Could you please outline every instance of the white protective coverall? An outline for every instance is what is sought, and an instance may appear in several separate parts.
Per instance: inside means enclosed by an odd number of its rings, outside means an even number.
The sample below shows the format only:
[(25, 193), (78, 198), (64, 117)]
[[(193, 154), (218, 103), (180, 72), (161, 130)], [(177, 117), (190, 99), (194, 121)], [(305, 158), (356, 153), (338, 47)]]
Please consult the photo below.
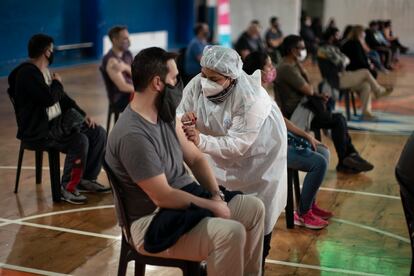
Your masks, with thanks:
[(200, 140), (198, 148), (207, 155), (208, 160), (214, 171), (218, 183), (231, 190), (239, 190), (247, 194), (255, 194), (263, 201), (266, 208), (265, 225), (265, 235), (271, 233), (280, 214), (286, 205), (287, 195), (287, 130), (280, 110), (261, 85), (260, 74), (258, 78), (246, 74), (242, 69), (242, 62), (239, 55), (234, 50), (218, 46), (205, 47), (201, 61), (201, 65), (233, 79), (238, 79), (233, 91), (221, 104), (215, 104), (204, 96), (201, 87), (201, 74), (194, 77), (184, 89), (183, 98), (176, 113), (180, 117), (186, 112), (195, 112), (197, 117), (196, 127), (200, 132)]

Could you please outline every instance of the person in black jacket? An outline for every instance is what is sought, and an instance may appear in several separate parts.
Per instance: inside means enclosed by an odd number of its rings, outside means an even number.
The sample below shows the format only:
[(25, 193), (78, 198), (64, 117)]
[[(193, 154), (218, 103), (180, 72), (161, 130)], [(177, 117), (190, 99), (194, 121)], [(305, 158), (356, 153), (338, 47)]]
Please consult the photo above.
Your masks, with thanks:
[(248, 55), (252, 52), (258, 51), (259, 52), (265, 52), (264, 44), (260, 36), (260, 32), (261, 28), (259, 20), (252, 20), (247, 30), (241, 34), (234, 46), (235, 49), (239, 54), (243, 60)]
[(367, 53), (364, 48), (364, 44), (365, 42), (364, 38), (365, 34), (363, 27), (359, 25), (353, 26), (341, 49), (344, 54), (350, 59), (350, 64), (346, 68), (346, 70), (353, 71), (361, 69), (367, 69), (370, 71), (374, 78), (376, 78), (378, 74), (375, 69), (374, 65), (370, 63), (368, 58)]
[(303, 39), (304, 40), (307, 52), (312, 58), (313, 62), (316, 62), (316, 55), (319, 42), (319, 40), (314, 31), (312, 28), (312, 19), (310, 16), (306, 16), (302, 19), (301, 26), (300, 35)]
[[(95, 181), (100, 171), (106, 140), (106, 134), (104, 129), (96, 124), (64, 91), (61, 78), (57, 73), (50, 74), (48, 67), (53, 63), (53, 39), (49, 36), (42, 34), (35, 34), (28, 43), (29, 60), (21, 64), (12, 71), (8, 78), (9, 87), (8, 92), (14, 105), (18, 127), (17, 138), (36, 147), (47, 148), (53, 148), (66, 153), (66, 157), (62, 179), (62, 200), (75, 204), (81, 204), (86, 202), (86, 197), (78, 191), (109, 192), (109, 189)], [(72, 132), (62, 132), (58, 134), (50, 130), (62, 129), (64, 123), (70, 125), (73, 116), (83, 123)]]

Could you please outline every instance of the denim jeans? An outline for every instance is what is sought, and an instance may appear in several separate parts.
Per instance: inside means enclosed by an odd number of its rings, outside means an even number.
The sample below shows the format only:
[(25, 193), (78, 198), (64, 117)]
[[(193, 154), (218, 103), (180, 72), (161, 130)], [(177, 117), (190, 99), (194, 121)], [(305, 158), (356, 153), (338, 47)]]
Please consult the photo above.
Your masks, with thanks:
[(318, 190), (323, 180), (328, 168), (330, 154), (328, 149), (321, 145), (318, 146), (316, 152), (308, 148), (298, 151), (294, 146), (288, 145), (287, 164), (288, 168), (295, 169), (301, 171), (307, 172), (303, 184), (298, 212), (301, 215), (307, 213), (315, 199)]

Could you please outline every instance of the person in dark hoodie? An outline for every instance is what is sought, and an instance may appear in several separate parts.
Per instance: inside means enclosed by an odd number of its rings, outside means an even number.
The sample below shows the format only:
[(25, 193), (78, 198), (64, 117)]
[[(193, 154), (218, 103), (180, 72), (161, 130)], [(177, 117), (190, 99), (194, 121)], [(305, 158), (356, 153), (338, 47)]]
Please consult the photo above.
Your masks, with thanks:
[(106, 140), (106, 134), (104, 129), (96, 124), (64, 91), (61, 77), (56, 73), (51, 74), (48, 68), (52, 64), (54, 55), (53, 46), (53, 38), (44, 34), (37, 34), (32, 36), (28, 44), (28, 50), (29, 60), (16, 67), (11, 73), (8, 78), (9, 87), (8, 92), (14, 106), (18, 125), (17, 138), (35, 147), (46, 148), (53, 148), (66, 153), (66, 157), (62, 179), (61, 199), (74, 204), (83, 204), (88, 199), (79, 191), (92, 192), (109, 192), (110, 190), (97, 182), (96, 180), (101, 168)]

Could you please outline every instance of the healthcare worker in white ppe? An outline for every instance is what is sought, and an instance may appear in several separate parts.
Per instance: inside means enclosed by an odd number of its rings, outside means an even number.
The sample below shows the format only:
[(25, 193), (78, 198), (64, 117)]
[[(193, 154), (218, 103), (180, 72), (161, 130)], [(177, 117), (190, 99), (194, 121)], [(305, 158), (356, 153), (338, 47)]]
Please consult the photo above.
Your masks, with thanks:
[(206, 154), (214, 170), (218, 183), (231, 190), (239, 190), (247, 194), (255, 194), (263, 201), (266, 209), (265, 224), (265, 232), (263, 261), (269, 252), (272, 231), (280, 214), (286, 205), (287, 193), (287, 130), (280, 110), (261, 85), (261, 78), (248, 75), (242, 69), (243, 63), (238, 53), (232, 49), (219, 46), (208, 46), (204, 49), (200, 64), (202, 68), (201, 73), (192, 79), (184, 89), (183, 98), (176, 113), (181, 118), (186, 135), (200, 150)]

